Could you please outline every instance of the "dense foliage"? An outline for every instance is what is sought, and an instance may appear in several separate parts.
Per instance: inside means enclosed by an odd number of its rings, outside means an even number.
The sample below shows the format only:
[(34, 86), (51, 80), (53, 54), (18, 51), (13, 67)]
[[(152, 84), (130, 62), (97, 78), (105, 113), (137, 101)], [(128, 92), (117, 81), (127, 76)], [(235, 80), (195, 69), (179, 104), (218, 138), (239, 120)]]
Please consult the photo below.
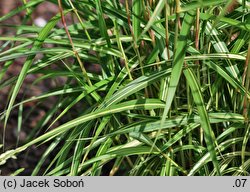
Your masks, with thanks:
[[(58, 13), (43, 27), (26, 25), (31, 14), (43, 0), (30, 0), (18, 8), (1, 17), (0, 23), (24, 10), (26, 14), (22, 26), (16, 26), (17, 31), (15, 36), (1, 36), (0, 40), (7, 43), (2, 45), (0, 56), (1, 67), (0, 76), (0, 90), (12, 85), (6, 107), (1, 113), (1, 122), (4, 126), (2, 144), (4, 149), (4, 136), (8, 130), (7, 124), (12, 111), (28, 102), (34, 101), (45, 104), (50, 102), (50, 97), (55, 97), (56, 101), (27, 137), (27, 141), (12, 149), (5, 150), (0, 157), (0, 163), (4, 166), (7, 160), (16, 156), (34, 145), (47, 145), (47, 149), (43, 154), (32, 174), (37, 175), (151, 175), (249, 175), (250, 165), (249, 131), (250, 71), (249, 63), (250, 51), (249, 41), (250, 25), (249, 2), (230, 0), (135, 0), (131, 1), (107, 0), (46, 0), (59, 6)], [(23, 97), (22, 102), (15, 102), (25, 79), (29, 74), (40, 74), (32, 85), (45, 81), (57, 81), (60, 77), (64, 83), (58, 83), (49, 91), (29, 98)], [(18, 75), (7, 79), (4, 77), (12, 63), (22, 57), (26, 58)], [(45, 161), (52, 153), (56, 154), (44, 172), (41, 168)], [(27, 114), (18, 113), (18, 130), (22, 129), (22, 117)], [(57, 22), (62, 22), (63, 27), (57, 27)], [(3, 48), (8, 45), (8, 49)]]

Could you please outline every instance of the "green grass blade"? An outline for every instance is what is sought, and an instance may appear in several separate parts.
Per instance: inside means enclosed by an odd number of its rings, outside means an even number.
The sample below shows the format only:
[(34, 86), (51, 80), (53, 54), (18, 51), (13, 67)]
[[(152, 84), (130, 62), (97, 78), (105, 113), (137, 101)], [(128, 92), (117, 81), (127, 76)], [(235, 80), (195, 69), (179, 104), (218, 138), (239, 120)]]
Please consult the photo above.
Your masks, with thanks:
[(172, 103), (179, 81), (181, 74), (185, 56), (187, 44), (187, 36), (189, 35), (191, 27), (193, 23), (195, 15), (195, 11), (189, 11), (191, 12), (186, 13), (177, 43), (176, 47), (177, 47), (175, 54), (174, 52), (173, 66), (167, 92), (166, 97), (167, 99), (166, 104), (163, 115), (162, 116), (162, 123), (163, 125), (166, 118)]
[(204, 131), (205, 139), (210, 156), (212, 160), (214, 166), (216, 170), (218, 175), (221, 175), (218, 162), (216, 153), (215, 148), (215, 138), (214, 133), (211, 127), (209, 117), (206, 110), (205, 105), (200, 88), (200, 87), (196, 78), (193, 71), (190, 69), (188, 68), (184, 70), (184, 73), (188, 83), (191, 89), (192, 94), (194, 99), (194, 101), (197, 107), (197, 109), (201, 119), (201, 124), (202, 128)]
[(18, 7), (18, 8), (11, 11), (5, 15), (0, 18), (0, 22), (1, 22), (15, 15), (28, 8), (33, 7), (40, 3), (44, 1), (45, 0), (35, 0), (31, 1), (23, 5)]
[(132, 9), (133, 13), (132, 18), (132, 26), (135, 39), (135, 41), (137, 41), (139, 36), (141, 32), (140, 22), (141, 12), (142, 14), (143, 5), (141, 0), (133, 0), (133, 5)]
[(157, 5), (150, 19), (144, 28), (144, 29), (141, 34), (140, 37), (144, 35), (150, 28), (151, 27), (155, 24), (154, 23), (156, 20), (158, 16), (161, 12), (163, 9), (165, 5), (165, 0), (160, 0)]
[[(29, 56), (26, 60), (18, 78), (17, 82), (15, 86), (9, 102), (8, 107), (6, 113), (4, 124), (4, 129), (6, 128), (7, 122), (13, 105), (16, 97), (24, 80), (29, 69), (32, 63), (35, 56)], [(34, 43), (32, 50), (36, 50), (40, 48), (42, 44), (56, 24), (59, 21), (60, 17), (59, 15), (54, 16), (41, 31), (38, 36), (38, 37)]]

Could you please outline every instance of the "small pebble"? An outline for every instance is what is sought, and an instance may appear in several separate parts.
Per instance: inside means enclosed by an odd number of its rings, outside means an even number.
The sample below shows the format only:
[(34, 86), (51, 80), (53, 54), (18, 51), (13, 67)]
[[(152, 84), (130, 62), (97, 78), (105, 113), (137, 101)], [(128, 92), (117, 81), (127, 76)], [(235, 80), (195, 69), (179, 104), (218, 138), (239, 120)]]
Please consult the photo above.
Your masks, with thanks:
[(39, 27), (44, 27), (47, 23), (47, 22), (44, 18), (40, 17), (39, 17), (34, 20), (34, 24)]

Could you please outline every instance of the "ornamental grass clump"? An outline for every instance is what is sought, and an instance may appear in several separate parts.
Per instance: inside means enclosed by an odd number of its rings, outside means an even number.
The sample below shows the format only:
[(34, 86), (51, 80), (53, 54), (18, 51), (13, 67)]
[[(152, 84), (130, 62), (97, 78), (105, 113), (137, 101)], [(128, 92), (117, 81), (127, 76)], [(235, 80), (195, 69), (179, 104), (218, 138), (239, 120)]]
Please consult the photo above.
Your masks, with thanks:
[[(232, 0), (181, 0), (143, 0), (124, 1), (114, 0), (103, 1), (99, 0), (64, 0), (29, 0), (0, 18), (1, 27), (8, 27), (15, 31), (15, 36), (1, 35), (0, 40), (2, 42), (0, 56), (1, 67), (0, 76), (0, 91), (9, 88), (9, 94), (1, 111), (2, 136), (1, 140), (3, 152), (0, 156), (0, 163), (3, 167), (12, 158), (19, 158), (20, 154), (29, 151), (32, 146), (38, 150), (42, 145), (45, 149), (30, 175), (141, 175), (158, 175), (162, 176), (195, 175), (207, 176), (220, 175), (250, 175), (250, 154), (249, 139), (250, 135), (249, 112), (250, 91), (249, 86), (250, 76), (249, 53), (250, 25), (249, 2)], [(29, 24), (32, 13), (36, 11), (36, 6), (48, 2), (58, 6), (57, 14), (49, 20), (44, 27)], [(26, 132), (26, 138), (18, 142), (16, 147), (9, 147), (5, 137), (8, 132), (9, 120), (15, 118), (17, 136), (24, 128)], [(49, 107), (32, 129), (28, 131), (24, 127), (24, 119), (32, 118), (32, 111), (39, 110), (40, 105)], [(21, 90), (25, 87), (26, 91), (31, 93), (32, 87), (41, 84), (52, 84), (48, 89), (36, 95), (27, 96)], [(26, 13), (20, 26), (1, 24), (22, 11)], [(6, 77), (9, 69), (18, 59), (22, 59), (21, 68), (17, 75)], [(25, 79), (31, 75), (35, 75), (35, 79), (29, 87), (25, 85)], [(32, 109), (28, 109), (30, 101), (34, 103)], [(17, 110), (17, 116), (13, 117), (12, 112)], [(30, 113), (23, 113), (25, 106)]]

